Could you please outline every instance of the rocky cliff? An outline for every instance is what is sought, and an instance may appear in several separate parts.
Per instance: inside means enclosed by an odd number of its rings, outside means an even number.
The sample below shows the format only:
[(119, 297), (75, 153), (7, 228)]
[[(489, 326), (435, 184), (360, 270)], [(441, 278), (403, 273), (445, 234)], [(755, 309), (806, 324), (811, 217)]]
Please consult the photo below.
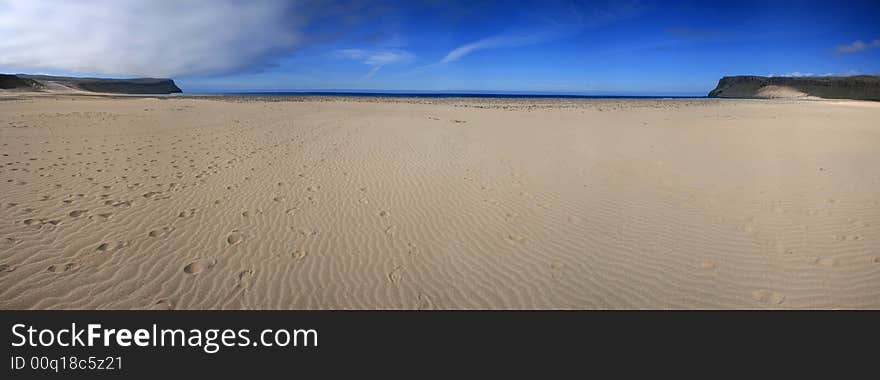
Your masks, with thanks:
[(66, 89), (100, 93), (125, 94), (169, 94), (182, 92), (171, 79), (155, 78), (120, 79), (100, 78), (90, 78), (68, 77), (36, 75), (18, 74), (14, 75), (0, 75), (0, 88), (30, 90), (38, 91), (43, 90)]
[(39, 89), (40, 85), (35, 81), (30, 79), (22, 78), (16, 75), (0, 74), (0, 89), (15, 90), (35, 90)]
[(880, 100), (880, 76), (814, 77), (772, 77), (750, 76), (728, 76), (722, 78), (715, 89), (708, 93), (708, 97), (734, 98), (806, 97), (814, 97), (832, 99)]

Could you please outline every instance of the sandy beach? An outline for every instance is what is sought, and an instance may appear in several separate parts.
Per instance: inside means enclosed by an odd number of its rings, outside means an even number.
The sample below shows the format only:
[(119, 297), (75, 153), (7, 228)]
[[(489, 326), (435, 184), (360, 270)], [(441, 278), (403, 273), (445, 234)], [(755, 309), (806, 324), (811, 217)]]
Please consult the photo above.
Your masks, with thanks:
[(124, 98), (11, 94), (0, 99), (0, 309), (455, 309), (880, 308), (880, 103), (854, 101), (691, 99), (469, 99), (345, 98)]

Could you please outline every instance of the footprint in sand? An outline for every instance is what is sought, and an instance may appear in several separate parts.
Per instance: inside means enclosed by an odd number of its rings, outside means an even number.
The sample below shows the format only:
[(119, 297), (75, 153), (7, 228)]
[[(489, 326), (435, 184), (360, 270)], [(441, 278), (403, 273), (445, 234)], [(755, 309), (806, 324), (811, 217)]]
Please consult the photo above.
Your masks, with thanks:
[(166, 226), (156, 230), (151, 230), (148, 234), (149, 237), (154, 238), (164, 237), (172, 231), (175, 229), (172, 227)]
[(188, 274), (193, 274), (193, 275), (211, 270), (217, 263), (216, 259), (200, 259), (187, 264), (183, 269), (183, 271)]
[(5, 247), (11, 247), (17, 244), (20, 240), (16, 238), (11, 237), (7, 237), (1, 240), (0, 241), (0, 246)]
[(299, 261), (305, 259), (308, 254), (308, 252), (303, 250), (297, 250), (291, 253), (291, 258), (295, 261)]
[(60, 265), (52, 265), (47, 268), (47, 271), (53, 273), (63, 273), (74, 269), (79, 265), (76, 263), (66, 263), (68, 264)]
[(384, 231), (386, 235), (392, 236), (395, 234), (396, 230), (396, 225), (392, 225), (388, 227), (384, 230)]
[(301, 236), (306, 238), (309, 237), (314, 236), (318, 234), (318, 232), (316, 229), (308, 228), (304, 228), (298, 229), (295, 227), (291, 226), (290, 229), (294, 231), (300, 235)]
[(239, 272), (238, 277), (238, 282), (235, 289), (246, 289), (250, 287), (252, 283), (253, 279), (255, 275), (255, 271), (251, 269)]
[(397, 266), (387, 275), (388, 281), (393, 284), (396, 284), (401, 282), (403, 278), (402, 275), (403, 267), (401, 266)]
[(552, 262), (548, 264), (550, 271), (551, 277), (555, 280), (560, 280), (565, 277), (566, 267), (565, 263), (559, 262)]
[(430, 297), (424, 294), (419, 293), (417, 300), (417, 310), (427, 310), (434, 309), (434, 305)]
[(758, 302), (771, 305), (781, 305), (785, 300), (785, 295), (777, 292), (765, 289), (758, 289), (751, 293), (753, 299)]
[(226, 240), (229, 245), (235, 245), (240, 243), (244, 239), (244, 235), (240, 232), (236, 230), (234, 230), (227, 236)]
[(517, 235), (512, 234), (508, 234), (507, 237), (507, 241), (511, 243), (520, 245), (525, 244), (529, 241), (525, 238)]
[(121, 249), (127, 246), (128, 246), (129, 242), (124, 241), (120, 241), (115, 244), (115, 245), (111, 243), (102, 243), (96, 247), (97, 252), (98, 251), (105, 252), (109, 252)]
[(407, 254), (411, 256), (419, 254), (420, 251), (418, 247), (411, 243), (407, 243)]
[(193, 216), (196, 210), (197, 209), (191, 209), (187, 210), (184, 210), (180, 212), (179, 211), (178, 217), (183, 218), (188, 218)]
[(148, 307), (147, 309), (152, 310), (170, 310), (174, 309), (174, 302), (170, 300), (166, 299), (160, 299)]
[(144, 194), (143, 195), (144, 198), (149, 198), (154, 196), (158, 194), (161, 194), (161, 192), (155, 192), (151, 191)]
[(75, 217), (73, 218), (79, 217), (89, 211), (85, 210), (73, 210), (75, 211), (71, 211), (68, 215), (71, 217)]

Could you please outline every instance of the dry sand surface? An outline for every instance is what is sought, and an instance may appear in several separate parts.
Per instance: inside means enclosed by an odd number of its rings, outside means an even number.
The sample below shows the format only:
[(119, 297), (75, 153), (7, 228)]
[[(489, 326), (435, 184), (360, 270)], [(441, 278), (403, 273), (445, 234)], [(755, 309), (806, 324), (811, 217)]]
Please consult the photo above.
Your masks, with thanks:
[(19, 95), (0, 97), (0, 309), (216, 309), (701, 308), (880, 308), (880, 104), (867, 102), (698, 99), (680, 100), (551, 100), (298, 98), (276, 99), (127, 98)]

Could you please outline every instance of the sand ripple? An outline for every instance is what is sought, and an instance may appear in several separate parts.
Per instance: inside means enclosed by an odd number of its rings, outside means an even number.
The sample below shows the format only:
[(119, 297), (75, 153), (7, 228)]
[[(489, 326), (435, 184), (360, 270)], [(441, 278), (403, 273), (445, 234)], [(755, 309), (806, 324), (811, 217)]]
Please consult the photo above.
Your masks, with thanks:
[(0, 103), (2, 154), (0, 165), (0, 307), (7, 309), (381, 309), (490, 308), (880, 308), (880, 132), (875, 128), (880, 108), (840, 102), (686, 100), (522, 102), (447, 100), (443, 102), (350, 100), (132, 99), (16, 99)]

